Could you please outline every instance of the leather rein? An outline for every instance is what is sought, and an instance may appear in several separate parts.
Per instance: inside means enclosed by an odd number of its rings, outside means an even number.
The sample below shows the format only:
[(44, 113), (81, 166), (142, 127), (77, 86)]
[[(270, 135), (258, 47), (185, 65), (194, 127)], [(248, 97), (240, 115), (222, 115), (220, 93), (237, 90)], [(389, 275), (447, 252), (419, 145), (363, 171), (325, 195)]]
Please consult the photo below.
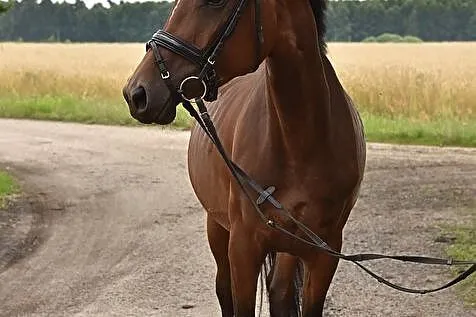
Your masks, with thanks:
[[(239, 0), (232, 13), (217, 39), (204, 51), (163, 30), (157, 31), (146, 45), (146, 49), (153, 51), (158, 69), (170, 92), (184, 107), (200, 126), (218, 151), (243, 192), (265, 225), (303, 243), (329, 255), (347, 261), (352, 262), (378, 281), (396, 290), (409, 293), (426, 294), (442, 290), (461, 282), (476, 271), (476, 260), (466, 261), (418, 256), (387, 255), (371, 253), (366, 253), (346, 255), (331, 248), (328, 244), (301, 222), (293, 217), (289, 210), (273, 197), (275, 187), (264, 188), (254, 180), (235, 163), (230, 159), (223, 146), (203, 101), (213, 101), (217, 99), (218, 86), (217, 75), (214, 67), (216, 59), (226, 40), (234, 31), (248, 0)], [(394, 284), (364, 266), (361, 262), (388, 259), (406, 262), (434, 265), (459, 266), (464, 265), (471, 265), (468, 269), (449, 282), (440, 287), (431, 289), (413, 289)], [(169, 50), (183, 57), (199, 66), (201, 70), (198, 76), (190, 76), (184, 79), (177, 88), (172, 82), (164, 60), (160, 54), (159, 47)], [(304, 234), (305, 238), (296, 235), (266, 216), (260, 206), (266, 202), (270, 203), (278, 214), (292, 221)], [(257, 62), (259, 63), (261, 56), (261, 46), (263, 42), (263, 29), (260, 21), (261, 15), (260, 0), (255, 0), (255, 15), (257, 51)], [(187, 91), (187, 87), (199, 85), (201, 89), (200, 93), (196, 95)], [(194, 107), (190, 101), (195, 101), (198, 111)], [(257, 198), (252, 197), (253, 191)]]

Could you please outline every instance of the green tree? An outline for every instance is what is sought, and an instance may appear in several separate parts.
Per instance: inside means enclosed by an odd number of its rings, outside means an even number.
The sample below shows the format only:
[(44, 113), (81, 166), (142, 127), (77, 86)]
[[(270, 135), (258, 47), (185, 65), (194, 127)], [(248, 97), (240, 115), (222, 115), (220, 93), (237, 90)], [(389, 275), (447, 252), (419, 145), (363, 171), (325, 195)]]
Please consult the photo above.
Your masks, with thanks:
[(343, 41), (347, 42), (352, 40), (352, 27), (350, 17), (349, 18), (350, 12), (349, 7), (345, 3), (338, 1), (331, 3), (328, 9), (327, 16), (327, 21), (330, 22), (327, 28), (327, 39), (331, 41)]
[(0, 2), (0, 13), (2, 13), (6, 12), (9, 8), (7, 4), (2, 2)]
[(405, 31), (405, 34), (411, 34), (416, 35), (420, 33), (419, 31), (419, 27), (418, 23), (419, 23), (418, 19), (418, 15), (416, 10), (414, 8), (408, 16), (405, 22), (405, 28), (404, 26)]
[(475, 12), (468, 22), (466, 33), (468, 37), (469, 40), (475, 41), (476, 39), (476, 12)]
[[(26, 41), (52, 41), (141, 42), (148, 40), (154, 32), (165, 24), (173, 4), (169, 1), (132, 3), (122, 1), (118, 3), (109, 1), (108, 8), (98, 4), (88, 9), (82, 0), (71, 3), (48, 0), (15, 0), (10, 4), (4, 0), (0, 0), (0, 11), (9, 10), (0, 14), (0, 41), (24, 39)], [(327, 15), (327, 39), (331, 41), (361, 41), (367, 38), (377, 37), (384, 33), (391, 33), (403, 37), (408, 35), (415, 36), (426, 41), (476, 41), (476, 0), (329, 0)]]

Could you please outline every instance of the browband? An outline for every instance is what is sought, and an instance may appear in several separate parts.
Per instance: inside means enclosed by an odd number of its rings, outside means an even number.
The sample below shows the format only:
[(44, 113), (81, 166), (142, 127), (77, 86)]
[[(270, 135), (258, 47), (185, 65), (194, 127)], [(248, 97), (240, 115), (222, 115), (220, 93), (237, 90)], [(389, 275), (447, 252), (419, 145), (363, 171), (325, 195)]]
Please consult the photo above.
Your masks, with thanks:
[[(203, 67), (206, 62), (206, 58), (204, 58), (204, 53), (200, 49), (193, 45), (188, 43), (168, 32), (163, 30), (158, 30), (153, 36), (151, 40), (155, 42), (156, 44), (165, 48), (185, 58), (202, 67)], [(146, 44), (146, 49), (149, 49), (150, 41)]]

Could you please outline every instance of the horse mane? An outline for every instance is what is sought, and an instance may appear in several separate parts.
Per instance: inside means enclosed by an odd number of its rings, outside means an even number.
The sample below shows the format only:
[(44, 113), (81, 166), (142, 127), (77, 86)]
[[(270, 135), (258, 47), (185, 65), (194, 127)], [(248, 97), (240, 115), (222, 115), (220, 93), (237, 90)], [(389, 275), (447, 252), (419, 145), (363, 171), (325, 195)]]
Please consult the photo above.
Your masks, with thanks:
[(327, 45), (325, 41), (326, 29), (326, 20), (327, 0), (309, 0), (313, 11), (317, 28), (318, 36), (319, 47), (321, 51), (324, 55), (327, 51)]

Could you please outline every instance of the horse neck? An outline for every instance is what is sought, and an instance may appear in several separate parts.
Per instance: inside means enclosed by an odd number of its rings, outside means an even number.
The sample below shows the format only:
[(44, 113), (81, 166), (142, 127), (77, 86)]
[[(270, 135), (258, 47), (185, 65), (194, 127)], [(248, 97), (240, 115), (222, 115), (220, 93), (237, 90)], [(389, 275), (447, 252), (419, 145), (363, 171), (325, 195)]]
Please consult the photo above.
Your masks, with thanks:
[(330, 93), (325, 71), (323, 60), (317, 40), (317, 33), (312, 19), (312, 25), (302, 27), (304, 23), (295, 23), (299, 25), (293, 29), (294, 36), (288, 36), (278, 44), (266, 61), (267, 91), (267, 103), (269, 118), (269, 123), (279, 130), (285, 149), (290, 153), (294, 153), (295, 159), (312, 158), (312, 152), (326, 153), (332, 155), (330, 144), (332, 140), (331, 121)]

